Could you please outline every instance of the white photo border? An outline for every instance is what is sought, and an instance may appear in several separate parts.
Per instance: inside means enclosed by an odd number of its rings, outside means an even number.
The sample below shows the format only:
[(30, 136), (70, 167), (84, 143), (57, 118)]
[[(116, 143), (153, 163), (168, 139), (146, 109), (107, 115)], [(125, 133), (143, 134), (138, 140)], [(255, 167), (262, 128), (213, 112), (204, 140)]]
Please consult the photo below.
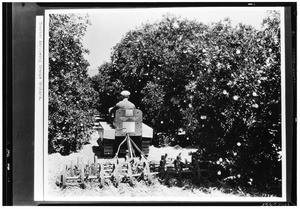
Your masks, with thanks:
[[(95, 197), (89, 196), (59, 197), (55, 196), (55, 197), (48, 194), (48, 119), (48, 99), (49, 61), (49, 14), (68, 13), (81, 13), (100, 12), (104, 9), (51, 9), (45, 10), (44, 23), (44, 60), (43, 103), (43, 107), (41, 108), (40, 100), (37, 100), (38, 96), (37, 87), (40, 83), (36, 78), (36, 89), (35, 98), (36, 104), (35, 115), (35, 133), (39, 132), (41, 127), (41, 120), (43, 120), (43, 134), (35, 134), (35, 172), (34, 201), (63, 201), (84, 202), (88, 201), (105, 203), (114, 202), (136, 202), (161, 202), (161, 197), (111, 197), (106, 196), (102, 197), (97, 197), (97, 201), (95, 201)], [(182, 202), (186, 203), (193, 202), (255, 202), (287, 202), (286, 165), (286, 102), (285, 65), (285, 22), (284, 7), (268, 7), (268, 10), (279, 10), (281, 19), (281, 95), (282, 127), (282, 197), (246, 197), (222, 198), (224, 197), (206, 198), (203, 200), (195, 201), (195, 198), (183, 197), (163, 197), (164, 202)], [(37, 19), (37, 25), (40, 24), (42, 18), (40, 15)], [(227, 7), (224, 9), (242, 9), (239, 7)], [(38, 64), (36, 61), (36, 76), (39, 69)], [(259, 7), (251, 7), (251, 9), (266, 9)], [(116, 8), (122, 10), (129, 10), (132, 8), (123, 8), (125, 9)], [(225, 8), (211, 7), (215, 10)], [(110, 10), (117, 10), (115, 9), (105, 9), (106, 12)], [(244, 9), (250, 9), (250, 7), (241, 7)], [(159, 9), (157, 8), (142, 8), (145, 9)], [(41, 166), (41, 159), (43, 159), (43, 163)], [(210, 7), (205, 7), (206, 11)], [(39, 138), (43, 136), (43, 141)], [(44, 148), (41, 152), (40, 148)]]

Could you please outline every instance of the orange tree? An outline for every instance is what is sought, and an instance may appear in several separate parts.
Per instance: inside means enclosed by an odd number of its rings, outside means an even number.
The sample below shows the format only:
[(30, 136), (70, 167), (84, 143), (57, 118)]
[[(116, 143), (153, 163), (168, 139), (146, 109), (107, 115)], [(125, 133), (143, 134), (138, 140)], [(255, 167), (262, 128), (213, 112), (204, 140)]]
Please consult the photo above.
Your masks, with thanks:
[(207, 64), (201, 71), (196, 80), (191, 82), (187, 87), (187, 94), (189, 95), (191, 104), (185, 115), (188, 133), (200, 147), (199, 152), (203, 158), (209, 159), (212, 163), (219, 166), (219, 174), (221, 178), (226, 176), (226, 180), (246, 186), (252, 186), (262, 189), (268, 188), (271, 192), (280, 193), (281, 179), (281, 158), (280, 154), (281, 148), (281, 104), (280, 95), (281, 91), (280, 78), (280, 37), (279, 18), (277, 13), (270, 13), (269, 17), (264, 20), (262, 30), (258, 31), (248, 26), (243, 25), (233, 28), (226, 22), (217, 23), (210, 29), (207, 41), (207, 53), (205, 59)]
[(97, 106), (96, 106), (98, 111), (102, 116), (106, 116), (108, 113), (108, 109), (117, 103), (120, 93), (124, 88), (124, 86), (120, 79), (114, 74), (117, 72), (112, 71), (112, 64), (110, 63), (104, 63), (99, 70), (99, 73), (92, 77), (91, 80), (91, 84), (94, 89), (98, 94), (97, 102)]
[(271, 12), (263, 22), (263, 26), (261, 30), (243, 24), (233, 27), (228, 19), (209, 25), (172, 16), (166, 16), (161, 21), (151, 24), (145, 24), (135, 30), (129, 31), (114, 48), (111, 57), (111, 62), (100, 67), (98, 77), (108, 77), (110, 82), (106, 83), (105, 87), (98, 87), (99, 92), (103, 94), (117, 94), (120, 89), (114, 90), (116, 86), (125, 88), (132, 92), (132, 101), (143, 111), (146, 122), (150, 124), (156, 132), (166, 133), (175, 138), (179, 129), (186, 131), (189, 142), (199, 146), (199, 157), (208, 160), (218, 168), (214, 174), (221, 179), (240, 185), (255, 187), (262, 189), (269, 188), (276, 192), (280, 192), (281, 180), (281, 162), (280, 157), (281, 143), (280, 120), (280, 36), (279, 17), (276, 12)]
[(50, 14), (49, 35), (49, 122), (48, 149), (49, 153), (58, 152), (62, 154), (68, 154), (77, 150), (89, 139), (89, 135), (88, 131), (90, 127), (92, 114), (94, 113), (93, 108), (95, 104), (97, 96), (97, 92), (91, 87), (90, 80), (87, 74), (87, 70), (88, 62), (84, 59), (83, 55), (89, 52), (82, 46), (82, 38), (85, 34), (86, 28), (89, 23), (87, 16), (71, 14)]
[[(99, 74), (93, 79), (105, 74), (109, 75), (110, 80), (113, 84), (120, 83), (119, 85), (127, 89), (132, 93), (131, 100), (135, 103), (137, 107), (143, 110), (146, 122), (150, 124), (157, 132), (162, 132), (176, 135), (177, 130), (183, 126), (183, 117), (181, 109), (187, 106), (186, 100), (182, 99), (185, 97), (185, 87), (190, 81), (194, 79), (194, 72), (197, 68), (197, 64), (201, 61), (202, 54), (195, 53), (201, 49), (201, 44), (197, 42), (198, 36), (205, 36), (207, 26), (200, 24), (195, 21), (181, 20), (172, 16), (167, 16), (161, 21), (154, 24), (146, 24), (136, 30), (129, 31), (115, 47), (114, 46), (109, 69), (106, 64), (99, 68)], [(107, 85), (101, 92), (112, 95)], [(111, 106), (116, 101), (111, 100)]]

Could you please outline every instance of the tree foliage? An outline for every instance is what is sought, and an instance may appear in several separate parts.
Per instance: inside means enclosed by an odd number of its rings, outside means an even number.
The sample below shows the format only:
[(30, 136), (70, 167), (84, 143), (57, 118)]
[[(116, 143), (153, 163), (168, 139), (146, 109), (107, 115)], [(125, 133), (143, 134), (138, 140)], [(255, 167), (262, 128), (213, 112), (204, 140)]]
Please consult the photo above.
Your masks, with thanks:
[(88, 64), (83, 55), (89, 51), (83, 48), (82, 40), (89, 22), (87, 16), (83, 15), (65, 14), (50, 14), (49, 35), (49, 136), (48, 134), (49, 153), (58, 152), (62, 154), (68, 154), (77, 150), (89, 139), (88, 129), (90, 129), (91, 117), (93, 113), (97, 96), (97, 92), (91, 87), (90, 80), (87, 74), (87, 68)]
[[(233, 181), (262, 188), (271, 188), (280, 192), (281, 166), (280, 152), (281, 148), (281, 106), (280, 94), (281, 90), (280, 79), (280, 35), (278, 18), (273, 15), (276, 25), (270, 18), (264, 21), (264, 30), (257, 31), (250, 27), (241, 25), (233, 29), (219, 23), (213, 26), (211, 33), (213, 37), (209, 38), (209, 45), (218, 47), (210, 48), (207, 60), (214, 60), (206, 67), (207, 71), (195, 81), (195, 85), (189, 86), (187, 95), (191, 95), (191, 108), (187, 110), (187, 124), (188, 132), (199, 145), (203, 157), (217, 164), (222, 168), (230, 171), (230, 175), (227, 179)], [(202, 120), (204, 114), (206, 119)]]
[(281, 91), (280, 78), (280, 19), (278, 13), (271, 11), (264, 20), (261, 31), (243, 23), (233, 28), (229, 19), (225, 19), (217, 23), (208, 25), (174, 16), (165, 16), (161, 21), (151, 24), (145, 24), (134, 30), (129, 31), (113, 49), (110, 62), (103, 65), (99, 68), (99, 74), (93, 78), (94, 87), (102, 96), (98, 107), (100, 111), (115, 104), (115, 97), (123, 87), (132, 92), (131, 100), (143, 111), (146, 123), (152, 126), (156, 132), (166, 133), (175, 137), (179, 130), (184, 130), (190, 142), (198, 146), (200, 158), (208, 160), (219, 168), (218, 175), (224, 180), (231, 181), (240, 185), (251, 186), (263, 189), (270, 188), (280, 192), (281, 180), (281, 102), (280, 97)]

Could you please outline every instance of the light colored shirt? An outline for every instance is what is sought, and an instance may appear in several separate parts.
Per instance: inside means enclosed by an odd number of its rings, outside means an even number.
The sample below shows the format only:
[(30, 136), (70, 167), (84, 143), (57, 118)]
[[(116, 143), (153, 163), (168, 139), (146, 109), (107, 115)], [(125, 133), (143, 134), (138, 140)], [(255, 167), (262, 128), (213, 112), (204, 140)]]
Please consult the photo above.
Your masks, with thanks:
[(116, 110), (121, 109), (134, 109), (136, 108), (134, 104), (129, 101), (128, 98), (124, 98), (123, 100), (119, 102), (113, 107), (109, 108), (109, 113), (111, 114), (115, 114)]
[(115, 109), (134, 109), (136, 108), (134, 104), (127, 99), (129, 98), (124, 98), (123, 100), (117, 103), (115, 107), (117, 108)]

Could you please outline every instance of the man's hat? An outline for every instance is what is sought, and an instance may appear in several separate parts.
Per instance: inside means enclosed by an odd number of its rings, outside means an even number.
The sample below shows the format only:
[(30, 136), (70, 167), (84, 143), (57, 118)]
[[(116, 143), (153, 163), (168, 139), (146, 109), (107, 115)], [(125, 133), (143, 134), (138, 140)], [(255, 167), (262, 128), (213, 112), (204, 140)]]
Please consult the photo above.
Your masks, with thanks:
[(121, 95), (125, 97), (126, 97), (130, 96), (130, 92), (126, 90), (125, 90), (121, 92)]

